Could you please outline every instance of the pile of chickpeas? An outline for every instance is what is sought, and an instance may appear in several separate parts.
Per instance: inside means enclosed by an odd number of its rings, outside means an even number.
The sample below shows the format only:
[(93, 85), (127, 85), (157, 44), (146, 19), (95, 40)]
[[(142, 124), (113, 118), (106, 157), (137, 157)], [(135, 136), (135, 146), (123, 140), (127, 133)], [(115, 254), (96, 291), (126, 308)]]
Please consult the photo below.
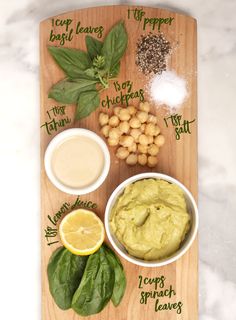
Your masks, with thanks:
[(148, 102), (141, 102), (138, 109), (133, 106), (129, 106), (124, 108), (115, 106), (113, 115), (109, 117), (109, 115), (105, 113), (99, 113), (99, 123), (101, 127), (101, 131), (110, 146), (119, 146), (116, 152), (117, 158), (125, 160), (128, 165), (136, 165), (137, 163), (143, 166), (155, 167), (157, 164), (157, 154), (159, 153), (159, 149), (165, 142), (164, 136), (160, 134), (160, 129), (157, 123), (157, 117), (151, 114), (150, 113), (150, 106)]

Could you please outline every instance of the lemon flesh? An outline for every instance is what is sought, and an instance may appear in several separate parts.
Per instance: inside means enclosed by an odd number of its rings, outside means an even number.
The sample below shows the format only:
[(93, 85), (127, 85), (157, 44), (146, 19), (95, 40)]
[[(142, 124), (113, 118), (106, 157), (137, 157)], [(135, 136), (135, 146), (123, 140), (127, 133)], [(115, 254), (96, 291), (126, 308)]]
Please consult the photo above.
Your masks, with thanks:
[(96, 214), (91, 211), (83, 209), (79, 209), (72, 212), (65, 216), (60, 225), (59, 230), (60, 237), (63, 244), (68, 250), (74, 254), (79, 255), (89, 255), (97, 251), (103, 243), (105, 235), (104, 226), (102, 222)]

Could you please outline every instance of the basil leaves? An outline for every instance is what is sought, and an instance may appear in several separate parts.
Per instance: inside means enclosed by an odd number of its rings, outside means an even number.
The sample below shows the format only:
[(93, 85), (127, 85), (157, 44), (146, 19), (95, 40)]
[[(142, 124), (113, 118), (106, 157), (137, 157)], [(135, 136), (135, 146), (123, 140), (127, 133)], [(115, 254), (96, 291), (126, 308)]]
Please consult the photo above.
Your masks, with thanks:
[(103, 44), (102, 42), (92, 37), (87, 35), (85, 39), (86, 43), (87, 50), (90, 57), (91, 61), (96, 57), (99, 55), (100, 55)]
[(81, 50), (61, 47), (48, 47), (49, 52), (66, 75), (65, 79), (52, 86), (49, 92), (48, 97), (62, 103), (77, 104), (76, 119), (78, 120), (88, 116), (94, 111), (96, 110), (100, 103), (99, 93), (103, 90), (109, 88), (109, 82), (114, 78), (118, 76), (120, 69), (120, 61), (126, 50), (128, 41), (127, 33), (123, 22), (121, 21), (113, 27), (102, 42), (92, 37), (87, 35), (85, 40), (86, 44), (87, 52)]
[(122, 57), (126, 49), (127, 45), (127, 34), (125, 31), (123, 23), (120, 23), (115, 26), (109, 33), (105, 39), (104, 42), (103, 46), (101, 50), (101, 55), (104, 56), (105, 60), (105, 64), (107, 69), (109, 73), (112, 68), (113, 67), (117, 65)]
[(79, 79), (75, 81), (68, 79), (64, 79), (53, 86), (50, 91), (48, 97), (52, 98), (63, 103), (77, 103), (78, 100), (81, 93), (84, 92), (91, 90), (96, 90), (96, 81), (92, 80), (83, 79), (83, 80)]
[(91, 61), (87, 53), (77, 49), (66, 48), (62, 47), (48, 47), (48, 49), (50, 53), (53, 57), (57, 63), (66, 74), (69, 78), (74, 79), (82, 77), (84, 74), (84, 69), (85, 71), (88, 67), (89, 68)]
[(111, 299), (115, 306), (118, 306), (122, 299), (126, 288), (126, 277), (121, 263), (119, 259), (112, 250), (105, 245), (101, 245), (103, 246), (95, 253), (87, 257), (78, 256), (71, 254), (68, 250), (63, 247), (56, 250), (52, 255), (49, 262), (48, 269), (49, 289), (57, 305), (63, 310), (71, 308), (77, 313), (82, 316), (86, 316), (99, 313), (108, 303)]

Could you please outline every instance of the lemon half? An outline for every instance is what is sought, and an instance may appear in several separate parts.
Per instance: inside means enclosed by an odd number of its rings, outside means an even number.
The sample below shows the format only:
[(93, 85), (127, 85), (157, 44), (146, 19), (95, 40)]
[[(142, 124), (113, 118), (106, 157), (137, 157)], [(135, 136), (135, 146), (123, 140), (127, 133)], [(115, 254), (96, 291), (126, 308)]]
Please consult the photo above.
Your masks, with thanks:
[(73, 211), (64, 217), (61, 223), (59, 228), (59, 232), (63, 245), (72, 253), (78, 255), (89, 255), (97, 251), (103, 243), (105, 235), (104, 225), (97, 215), (91, 211), (83, 209), (79, 209), (74, 211)]

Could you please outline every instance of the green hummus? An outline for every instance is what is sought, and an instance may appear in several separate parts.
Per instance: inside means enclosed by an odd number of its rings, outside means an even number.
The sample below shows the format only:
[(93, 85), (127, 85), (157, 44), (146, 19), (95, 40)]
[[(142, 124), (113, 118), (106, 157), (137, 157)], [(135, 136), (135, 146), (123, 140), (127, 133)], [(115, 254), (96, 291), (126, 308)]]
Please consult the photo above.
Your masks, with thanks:
[(117, 238), (125, 247), (129, 254), (141, 259), (148, 260), (158, 260), (169, 256), (178, 250), (188, 231), (190, 226), (190, 217), (187, 211), (186, 204), (182, 190), (177, 185), (169, 183), (163, 180), (149, 179), (140, 180), (126, 187), (122, 195), (117, 200), (112, 210), (110, 220), (110, 225), (113, 232)]

